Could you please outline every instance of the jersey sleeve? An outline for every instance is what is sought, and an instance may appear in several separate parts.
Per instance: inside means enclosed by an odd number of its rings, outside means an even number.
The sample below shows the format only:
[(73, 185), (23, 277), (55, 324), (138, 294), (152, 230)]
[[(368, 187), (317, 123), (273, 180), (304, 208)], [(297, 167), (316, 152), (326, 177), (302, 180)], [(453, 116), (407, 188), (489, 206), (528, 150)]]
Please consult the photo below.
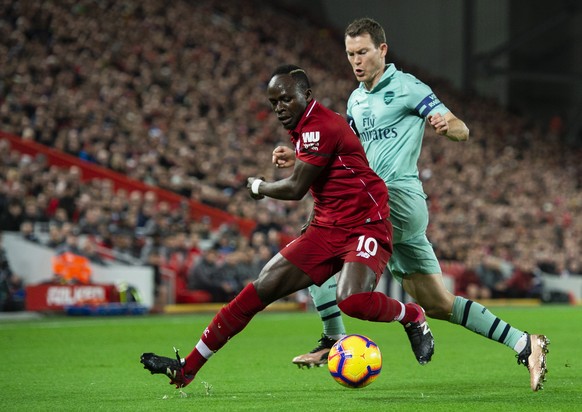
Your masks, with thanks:
[(352, 111), (353, 104), (355, 91), (353, 92), (352, 92), (349, 98), (348, 98), (346, 110), (346, 119), (348, 124), (358, 137), (360, 137), (359, 131), (358, 131), (357, 127), (356, 122), (353, 116)]
[(425, 118), (430, 115), (440, 113), (442, 116), (450, 111), (439, 99), (429, 86), (419, 80), (411, 75), (407, 75), (403, 87), (408, 98), (408, 104), (413, 111), (419, 116)]
[(351, 115), (347, 115), (347, 119), (346, 119), (348, 124), (354, 132), (359, 139), (360, 135), (357, 128), (355, 120)]
[(352, 92), (349, 97), (347, 101), (346, 110), (346, 115), (348, 118), (352, 118), (352, 110), (354, 95), (355, 92)]

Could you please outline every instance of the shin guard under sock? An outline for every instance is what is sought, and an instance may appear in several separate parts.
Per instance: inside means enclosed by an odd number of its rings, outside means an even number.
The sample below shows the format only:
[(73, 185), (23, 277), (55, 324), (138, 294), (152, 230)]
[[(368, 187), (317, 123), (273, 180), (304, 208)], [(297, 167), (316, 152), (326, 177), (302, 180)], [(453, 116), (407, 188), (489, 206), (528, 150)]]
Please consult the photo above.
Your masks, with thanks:
[(346, 330), (342, 319), (340, 310), (336, 302), (336, 291), (337, 287), (334, 276), (319, 287), (314, 285), (313, 285), (308, 288), (316, 308), (323, 323), (323, 334), (329, 337), (334, 337), (341, 336), (346, 334)]
[(185, 359), (184, 371), (189, 374), (196, 374), (209, 357), (225, 345), (229, 339), (245, 328), (255, 314), (263, 310), (266, 306), (260, 299), (253, 284), (249, 284), (228, 304), (221, 309), (215, 316), (203, 333), (198, 343), (194, 349)]
[(486, 308), (482, 305), (478, 303), (456, 295), (453, 307), (450, 322), (464, 327), (489, 339), (497, 341), (513, 349), (515, 348), (519, 340), (525, 333), (513, 327), (493, 314)]
[(392, 322), (396, 320), (404, 320), (407, 310), (403, 304), (399, 301), (389, 297), (382, 293), (378, 292), (369, 292), (365, 293), (358, 293), (351, 295), (338, 304), (341, 310), (347, 315), (356, 318), (364, 320), (380, 322)]

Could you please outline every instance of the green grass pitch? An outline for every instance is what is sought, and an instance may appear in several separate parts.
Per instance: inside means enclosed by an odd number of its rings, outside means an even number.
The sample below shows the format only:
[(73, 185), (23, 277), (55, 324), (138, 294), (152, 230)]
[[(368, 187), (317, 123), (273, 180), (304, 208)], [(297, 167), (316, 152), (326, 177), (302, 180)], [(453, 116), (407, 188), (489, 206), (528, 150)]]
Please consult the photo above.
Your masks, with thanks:
[(0, 320), (0, 352), (3, 356), (0, 371), (0, 411), (13, 411), (328, 411), (582, 411), (582, 308), (566, 306), (544, 306), (531, 308), (491, 308), (494, 313), (518, 327), (534, 333), (546, 333), (551, 340), (548, 362), (548, 378), (543, 391), (534, 394), (529, 388), (529, 376), (525, 367), (517, 365), (513, 351), (454, 325), (434, 320), (430, 324), (436, 339), (435, 356), (430, 364), (422, 367), (416, 363), (400, 324), (378, 324), (344, 318), (349, 332), (363, 334), (375, 340), (382, 351), (384, 361), (382, 373), (374, 383), (363, 389), (347, 389), (333, 381), (326, 368), (299, 369), (291, 364), (292, 357), (313, 347), (321, 332), (321, 326), (316, 313), (262, 313), (208, 362), (191, 385), (184, 389), (185, 396), (168, 384), (168, 379), (160, 375), (150, 375), (139, 362), (139, 355), (146, 350), (173, 357), (173, 345), (186, 356), (213, 315), (169, 315), (97, 318), (57, 317), (20, 321)]

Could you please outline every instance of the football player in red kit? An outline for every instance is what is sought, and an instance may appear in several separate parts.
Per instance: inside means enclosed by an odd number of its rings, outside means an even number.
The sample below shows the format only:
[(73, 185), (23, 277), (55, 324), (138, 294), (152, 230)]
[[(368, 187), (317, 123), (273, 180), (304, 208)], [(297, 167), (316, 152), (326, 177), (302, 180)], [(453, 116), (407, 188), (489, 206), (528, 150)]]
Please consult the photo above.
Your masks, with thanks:
[(292, 174), (287, 178), (269, 183), (255, 177), (248, 178), (247, 187), (252, 198), (259, 199), (265, 196), (282, 200), (300, 200), (309, 190), (314, 200), (314, 207), (309, 225), (303, 234), (285, 247), (265, 265), (257, 279), (246, 287), (229, 303), (216, 314), (189, 355), (183, 359), (163, 357), (152, 353), (142, 353), (141, 362), (152, 374), (165, 374), (178, 389), (188, 385), (209, 358), (247, 325), (253, 317), (271, 303), (314, 284), (319, 285), (337, 273), (337, 305), (346, 315), (367, 321), (413, 323), (424, 330), (417, 335), (429, 352), (433, 350), (434, 342), (422, 308), (414, 303), (405, 304), (374, 290), (392, 252), (392, 228), (389, 220), (388, 193), (384, 181), (376, 175), (370, 167), (358, 138), (343, 118), (314, 99), (309, 80), (304, 70), (294, 65), (284, 65), (275, 70), (268, 85), (267, 94), (275, 114), (284, 128), (288, 130), (295, 149), (296, 160)]

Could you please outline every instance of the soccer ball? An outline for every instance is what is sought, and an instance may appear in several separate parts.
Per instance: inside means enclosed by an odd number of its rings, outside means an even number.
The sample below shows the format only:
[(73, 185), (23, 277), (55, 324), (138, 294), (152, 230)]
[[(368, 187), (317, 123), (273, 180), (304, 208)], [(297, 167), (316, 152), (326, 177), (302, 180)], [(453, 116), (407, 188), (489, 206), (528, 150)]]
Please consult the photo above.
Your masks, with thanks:
[(328, 356), (328, 367), (332, 377), (340, 384), (349, 388), (361, 388), (366, 386), (373, 382), (379, 376), (382, 366), (382, 358), (381, 353), (377, 345), (370, 339), (361, 335), (353, 334), (344, 337), (336, 342), (331, 349)]

